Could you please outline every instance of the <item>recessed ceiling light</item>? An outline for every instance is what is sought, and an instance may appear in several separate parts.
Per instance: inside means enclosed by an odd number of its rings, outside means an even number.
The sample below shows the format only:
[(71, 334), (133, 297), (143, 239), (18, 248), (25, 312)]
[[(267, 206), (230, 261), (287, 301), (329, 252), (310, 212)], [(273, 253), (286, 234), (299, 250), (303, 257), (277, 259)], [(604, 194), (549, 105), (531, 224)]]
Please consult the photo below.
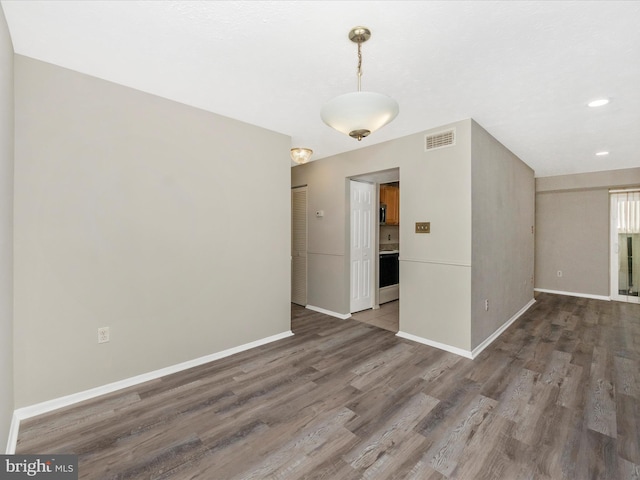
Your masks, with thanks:
[(607, 151), (601, 151), (596, 153), (597, 156), (605, 156), (609, 154), (609, 152)]
[(589, 107), (597, 107), (605, 105), (609, 103), (609, 99), (605, 98), (601, 99), (599, 99), (592, 101), (589, 103), (588, 104)]

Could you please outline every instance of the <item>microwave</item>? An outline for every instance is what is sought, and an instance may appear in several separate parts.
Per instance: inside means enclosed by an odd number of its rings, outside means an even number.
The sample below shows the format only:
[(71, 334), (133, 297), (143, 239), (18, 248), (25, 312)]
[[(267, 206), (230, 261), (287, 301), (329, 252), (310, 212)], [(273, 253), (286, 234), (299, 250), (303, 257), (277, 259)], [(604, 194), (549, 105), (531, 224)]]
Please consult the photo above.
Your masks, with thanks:
[(379, 221), (380, 225), (385, 225), (386, 223), (386, 219), (387, 205), (385, 204), (380, 204), (380, 208)]

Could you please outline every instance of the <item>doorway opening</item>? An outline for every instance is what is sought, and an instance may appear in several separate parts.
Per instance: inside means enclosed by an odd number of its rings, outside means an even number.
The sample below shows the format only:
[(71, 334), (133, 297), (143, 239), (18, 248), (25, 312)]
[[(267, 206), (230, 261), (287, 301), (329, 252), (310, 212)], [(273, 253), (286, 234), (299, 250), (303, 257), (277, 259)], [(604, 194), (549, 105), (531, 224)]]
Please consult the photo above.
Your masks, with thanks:
[[(399, 260), (400, 250), (400, 217), (399, 168), (359, 175), (349, 179), (350, 187), (352, 182), (366, 183), (372, 188), (374, 213), (369, 236), (371, 244), (371, 255), (370, 264), (372, 268), (371, 282), (369, 288), (371, 302), (364, 307), (351, 304), (351, 311), (353, 319), (395, 332), (399, 331), (400, 301), (400, 264)], [(357, 223), (356, 219), (358, 214), (354, 212), (354, 197), (351, 193), (349, 207), (351, 229), (349, 233), (350, 245), (354, 243), (354, 227)], [(357, 255), (350, 251), (350, 264), (351, 302), (353, 302), (353, 287), (359, 283), (354, 265)]]
[(611, 300), (623, 301), (633, 303), (640, 303), (640, 189), (610, 191), (611, 205), (611, 224), (610, 228), (611, 238), (611, 252), (610, 256), (611, 262), (610, 272), (611, 286)]

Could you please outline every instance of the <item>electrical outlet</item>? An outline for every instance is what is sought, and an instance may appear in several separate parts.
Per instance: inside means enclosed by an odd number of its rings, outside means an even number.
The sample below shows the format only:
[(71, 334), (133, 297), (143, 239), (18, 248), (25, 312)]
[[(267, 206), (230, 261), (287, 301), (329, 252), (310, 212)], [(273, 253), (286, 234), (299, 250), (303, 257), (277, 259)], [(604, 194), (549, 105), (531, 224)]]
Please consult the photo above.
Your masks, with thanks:
[(563, 276), (563, 272), (560, 270), (558, 270), (557, 273), (557, 277), (561, 277)]
[(489, 300), (487, 299), (485, 299), (485, 311), (488, 311), (489, 307)]
[(102, 327), (98, 328), (98, 343), (104, 343), (109, 342), (110, 338), (110, 336), (109, 327)]

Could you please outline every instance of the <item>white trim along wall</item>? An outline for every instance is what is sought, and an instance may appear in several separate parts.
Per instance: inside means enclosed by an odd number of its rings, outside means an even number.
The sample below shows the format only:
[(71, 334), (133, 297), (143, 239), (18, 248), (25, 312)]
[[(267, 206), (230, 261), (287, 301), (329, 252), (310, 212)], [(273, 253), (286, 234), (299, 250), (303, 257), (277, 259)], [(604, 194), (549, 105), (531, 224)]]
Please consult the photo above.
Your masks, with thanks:
[(536, 302), (533, 299), (528, 303), (519, 311), (514, 315), (489, 337), (471, 351), (462, 349), (441, 343), (433, 341), (400, 331), (397, 336), (420, 343), (453, 353), (460, 356), (471, 359), (475, 358), (494, 341), (510, 326), (519, 318)]
[(576, 297), (593, 299), (606, 301), (610, 301), (612, 297), (602, 295), (598, 295), (572, 292), (552, 290), (549, 289), (535, 288), (534, 291), (537, 292), (554, 294), (559, 295), (573, 296)]

